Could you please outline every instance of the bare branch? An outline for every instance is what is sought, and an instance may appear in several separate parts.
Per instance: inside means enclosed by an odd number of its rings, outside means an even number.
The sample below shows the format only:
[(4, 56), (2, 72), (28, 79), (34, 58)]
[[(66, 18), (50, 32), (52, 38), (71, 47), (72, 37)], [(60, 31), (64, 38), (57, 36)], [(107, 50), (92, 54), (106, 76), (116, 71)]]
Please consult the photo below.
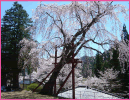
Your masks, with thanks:
[(75, 54), (75, 57), (77, 55), (84, 45), (85, 44), (90, 41), (92, 40), (90, 39), (86, 41), (84, 41), (84, 44), (83, 42), (77, 50)]
[(98, 52), (102, 54), (103, 54), (103, 53), (96, 49), (91, 47), (83, 46), (85, 48), (93, 50)]

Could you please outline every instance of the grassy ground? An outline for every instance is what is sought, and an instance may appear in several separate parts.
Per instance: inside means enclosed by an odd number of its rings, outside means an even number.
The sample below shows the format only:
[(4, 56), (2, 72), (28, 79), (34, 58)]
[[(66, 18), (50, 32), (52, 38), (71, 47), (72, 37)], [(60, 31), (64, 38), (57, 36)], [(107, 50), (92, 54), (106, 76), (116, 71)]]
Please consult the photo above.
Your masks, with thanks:
[(22, 90), (22, 91), (8, 92), (1, 92), (1, 99), (61, 99), (59, 97), (55, 97), (46, 95), (42, 95), (35, 92), (33, 93), (30, 91)]
[[(24, 89), (28, 89), (27, 88), (28, 85), (24, 84)], [(23, 84), (20, 84), (20, 88), (22, 88), (23, 90)]]
[[(27, 86), (29, 85), (25, 84), (24, 85), (24, 89), (28, 89), (27, 88)], [(23, 90), (23, 84), (20, 84), (20, 88), (22, 88)], [(42, 88), (44, 86), (41, 85), (40, 87)], [(39, 84), (38, 83), (38, 85), (39, 85)]]
[(59, 99), (61, 98), (52, 96), (46, 95), (37, 94), (39, 93), (37, 92), (32, 93), (32, 91), (28, 91), (26, 90), (28, 85), (25, 84), (24, 86), (24, 90), (23, 88), (23, 84), (20, 84), (20, 87), (23, 89), (21, 91), (7, 92), (1, 92), (1, 99)]
[[(32, 93), (32, 91), (28, 91), (26, 90), (28, 85), (25, 84), (23, 89), (23, 84), (20, 84), (20, 87), (24, 90), (20, 91), (8, 92), (1, 92), (1, 99), (67, 99), (69, 98), (56, 97), (48, 95), (43, 95), (37, 93), (39, 92), (36, 92)], [(42, 87), (44, 86), (39, 86)]]

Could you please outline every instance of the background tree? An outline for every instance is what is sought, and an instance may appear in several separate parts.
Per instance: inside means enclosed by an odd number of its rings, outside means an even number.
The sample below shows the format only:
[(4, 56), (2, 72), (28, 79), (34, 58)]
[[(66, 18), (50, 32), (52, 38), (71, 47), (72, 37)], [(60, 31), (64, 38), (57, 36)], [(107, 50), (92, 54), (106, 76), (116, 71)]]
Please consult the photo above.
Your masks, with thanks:
[(121, 37), (122, 41), (123, 39), (128, 45), (127, 40), (129, 40), (129, 35), (126, 29), (126, 25), (124, 23), (123, 28)]
[(14, 2), (13, 7), (12, 7), (8, 10), (7, 10), (5, 15), (3, 16), (1, 26), (1, 39), (2, 51), (1, 49), (2, 53), (2, 76), (6, 71), (6, 74), (10, 73), (12, 70), (13, 76), (13, 84), (15, 88), (19, 87), (18, 80), (18, 73), (21, 71), (18, 71), (18, 65), (17, 67), (18, 60), (18, 56), (20, 48), (18, 46), (19, 41), (23, 39), (23, 37), (25, 37), (29, 39), (30, 37), (30, 35), (29, 30), (23, 30), (26, 28), (31, 25), (32, 22), (31, 19), (28, 18), (29, 15), (27, 13), (23, 8), (22, 5), (18, 4), (18, 2)]
[(91, 77), (89, 77), (85, 80), (84, 84), (85, 82), (85, 85), (90, 86), (88, 87), (94, 88), (108, 92), (109, 92), (114, 88), (120, 86), (120, 84), (117, 85), (116, 83), (116, 79), (118, 75), (119, 71), (114, 71), (113, 68), (108, 69), (110, 68), (106, 69), (105, 70), (104, 72), (100, 71), (99, 72), (100, 75), (99, 78), (95, 76)]
[(120, 65), (119, 58), (118, 60), (119, 54), (118, 47), (117, 47), (111, 51), (113, 52), (112, 59), (110, 61), (111, 64), (109, 65), (112, 66), (114, 70), (120, 71), (121, 70)]
[(85, 79), (86, 78), (89, 76), (89, 77), (92, 76), (93, 72), (92, 74), (94, 67), (93, 68), (94, 64), (94, 57), (84, 56), (81, 58), (82, 62), (82, 73), (81, 73)]
[[(43, 41), (40, 47), (39, 45), (39, 52), (43, 52), (40, 54), (45, 54), (44, 57), (54, 57), (53, 52), (54, 52), (56, 45), (61, 52), (58, 56), (60, 59), (57, 66), (51, 76), (47, 83), (44, 86), (40, 93), (44, 94), (48, 94), (52, 95), (53, 93), (53, 88), (55, 81), (57, 78), (60, 71), (66, 63), (70, 61), (71, 60), (73, 51), (74, 51), (74, 56), (77, 56), (80, 50), (84, 48), (88, 50), (95, 50), (99, 52), (101, 52), (99, 50), (93, 47), (91, 43), (98, 45), (100, 47), (105, 48), (105, 46), (104, 45), (114, 41), (115, 40), (117, 40), (114, 33), (118, 32), (117, 31), (117, 27), (120, 27), (121, 23), (118, 19), (118, 14), (123, 12), (124, 16), (128, 17), (127, 12), (128, 11), (124, 6), (118, 5), (113, 5), (112, 2), (89, 1), (84, 2), (73, 2), (67, 5), (59, 5), (61, 6), (55, 5), (49, 5), (41, 4), (37, 7), (33, 17), (35, 21), (33, 26), (29, 29), (34, 35), (34, 36), (38, 34), (38, 33), (42, 33), (44, 42)], [(108, 31), (105, 27), (105, 26), (107, 22), (109, 18), (109, 22), (111, 22), (111, 27), (112, 31)], [(72, 48), (72, 43), (74, 43), (74, 45)]]
[(115, 72), (113, 68), (109, 69), (110, 68), (106, 69), (105, 70), (104, 72), (100, 71), (99, 74), (100, 72), (100, 79), (104, 80), (106, 83), (107, 84), (103, 84), (107, 86), (103, 88), (106, 88), (103, 90), (112, 91), (113, 87), (114, 89), (119, 87), (120, 86), (122, 85), (118, 84), (118, 83), (117, 79), (116, 81), (118, 74), (120, 72), (115, 70)]
[[(28, 75), (29, 73), (30, 79), (30, 84), (31, 82), (31, 73), (35, 70), (36, 70), (37, 67), (39, 67), (39, 63), (37, 55), (38, 55), (37, 52), (35, 52), (32, 54), (30, 54), (30, 53), (33, 48), (37, 48), (38, 44), (37, 45), (37, 41), (32, 40), (28, 40), (25, 38), (24, 38), (19, 42), (19, 46), (23, 47), (20, 49), (19, 57), (17, 58), (19, 58), (18, 63), (19, 68), (22, 68), (23, 72), (23, 87), (24, 89), (24, 84), (25, 74), (25, 70), (27, 70)], [(29, 45), (26, 45), (27, 44)]]
[[(121, 70), (118, 76), (119, 81), (120, 79), (120, 83), (122, 86), (120, 88), (121, 91), (119, 92), (126, 94), (125, 96), (124, 94), (124, 97), (129, 98), (129, 93), (128, 95), (129, 91), (129, 35), (126, 29), (125, 23), (123, 26), (122, 35), (122, 39), (120, 43), (120, 45), (121, 43), (123, 47), (121, 48), (123, 49), (119, 48), (118, 47), (118, 51), (121, 52), (121, 50), (124, 50), (124, 54), (120, 55), (119, 54), (119, 58), (121, 65), (120, 63), (121, 69)], [(125, 58), (125, 60), (123, 63), (122, 58)], [(127, 52), (125, 49), (123, 48), (127, 48)]]
[(99, 71), (101, 71), (102, 70), (103, 72), (102, 66), (103, 68), (103, 60), (102, 55), (99, 54), (99, 52), (97, 52), (96, 57), (96, 64), (95, 62), (96, 67), (95, 65), (96, 68), (94, 68), (95, 73), (96, 77), (100, 78), (99, 77), (99, 74), (100, 76)]
[(107, 70), (109, 68), (110, 69), (111, 68), (110, 63), (110, 50), (106, 50), (108, 51), (104, 51), (103, 54), (103, 63), (102, 70), (100, 70), (104, 72), (106, 68)]

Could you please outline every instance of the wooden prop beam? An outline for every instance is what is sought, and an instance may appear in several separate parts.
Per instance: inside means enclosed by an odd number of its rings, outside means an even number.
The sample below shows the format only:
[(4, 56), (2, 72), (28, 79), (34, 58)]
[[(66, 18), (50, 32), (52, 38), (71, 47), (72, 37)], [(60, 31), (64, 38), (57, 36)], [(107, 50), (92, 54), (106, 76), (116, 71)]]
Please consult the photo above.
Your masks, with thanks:
[[(60, 88), (56, 94), (56, 96), (57, 96), (66, 82), (70, 76), (72, 72), (72, 69), (70, 72), (63, 83)], [(75, 64), (74, 66), (75, 68), (77, 64)]]
[(54, 70), (55, 68), (43, 79), (42, 83), (41, 81), (40, 83), (33, 91), (34, 93), (35, 91), (46, 79)]

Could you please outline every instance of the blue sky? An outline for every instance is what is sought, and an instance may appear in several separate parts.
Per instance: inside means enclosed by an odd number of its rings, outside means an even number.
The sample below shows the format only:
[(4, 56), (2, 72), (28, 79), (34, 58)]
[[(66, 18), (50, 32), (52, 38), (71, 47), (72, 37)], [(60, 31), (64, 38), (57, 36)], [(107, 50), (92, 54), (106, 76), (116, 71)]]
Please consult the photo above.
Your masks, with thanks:
[[(38, 1), (19, 1), (17, 2), (23, 6), (23, 9), (25, 9), (29, 15), (29, 18), (33, 17), (32, 16), (32, 9), (36, 9), (36, 7), (41, 3)], [(14, 1), (1, 1), (1, 18), (5, 15), (5, 11), (9, 9), (13, 6)], [(115, 4), (120, 4), (125, 5), (128, 9), (129, 7), (129, 1), (122, 1), (118, 2), (120, 1), (116, 1), (112, 3)], [(47, 4), (52, 3), (58, 3), (59, 5), (63, 4), (67, 4), (70, 2), (65, 1), (67, 2), (63, 1), (58, 2), (54, 1), (55, 2), (49, 1), (45, 1), (43, 2)], [(127, 32), (129, 29), (129, 21), (125, 22), (122, 18), (121, 14), (119, 17), (119, 18), (123, 24), (125, 23), (127, 28)], [(41, 40), (41, 36), (36, 39), (40, 42)]]

